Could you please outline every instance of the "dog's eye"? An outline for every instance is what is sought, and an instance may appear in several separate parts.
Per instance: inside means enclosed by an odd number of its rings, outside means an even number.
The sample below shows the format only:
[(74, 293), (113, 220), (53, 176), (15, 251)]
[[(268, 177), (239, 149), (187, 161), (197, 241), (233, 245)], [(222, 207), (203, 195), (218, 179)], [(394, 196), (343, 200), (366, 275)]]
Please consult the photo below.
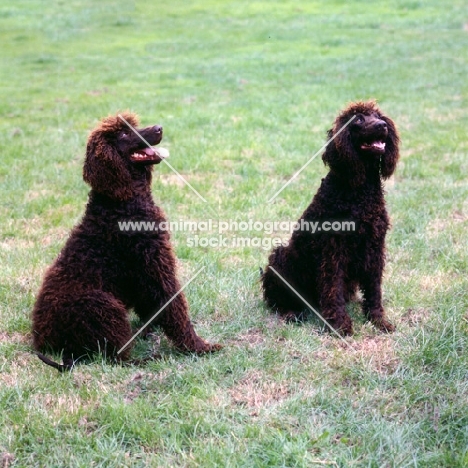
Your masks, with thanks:
[(354, 121), (354, 122), (359, 124), (363, 122), (364, 120), (362, 116), (361, 115), (357, 115)]
[(129, 134), (130, 133), (128, 133), (124, 131), (124, 132), (121, 133), (121, 137), (125, 139), (126, 138), (128, 138)]

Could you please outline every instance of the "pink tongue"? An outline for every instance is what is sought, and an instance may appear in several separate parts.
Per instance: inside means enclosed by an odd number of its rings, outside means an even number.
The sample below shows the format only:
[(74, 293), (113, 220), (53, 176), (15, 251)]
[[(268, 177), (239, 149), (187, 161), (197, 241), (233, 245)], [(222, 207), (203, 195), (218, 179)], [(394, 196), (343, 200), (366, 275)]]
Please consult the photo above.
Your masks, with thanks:
[(380, 150), (385, 150), (385, 142), (379, 141), (374, 141), (376, 142), (368, 143), (364, 143), (360, 146), (363, 148), (377, 148)]
[(146, 148), (145, 148), (141, 151), (143, 152), (148, 156), (154, 156), (155, 154), (154, 150), (152, 148), (148, 147)]

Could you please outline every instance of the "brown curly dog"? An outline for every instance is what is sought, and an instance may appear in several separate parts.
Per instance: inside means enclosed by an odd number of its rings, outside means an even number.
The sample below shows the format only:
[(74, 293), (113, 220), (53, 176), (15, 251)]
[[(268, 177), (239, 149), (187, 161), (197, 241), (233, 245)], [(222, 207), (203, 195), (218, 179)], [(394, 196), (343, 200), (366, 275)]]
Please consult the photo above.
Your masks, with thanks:
[[(36, 301), (32, 316), (33, 345), (36, 350), (63, 353), (63, 364), (58, 364), (38, 353), (43, 361), (61, 371), (71, 369), (78, 358), (98, 351), (122, 361), (129, 360), (130, 347), (117, 353), (133, 336), (127, 311), (132, 308), (144, 324), (168, 301), (180, 290), (180, 284), (176, 277), (176, 261), (167, 230), (137, 231), (120, 231), (118, 222), (133, 221), (150, 221), (157, 225), (165, 220), (163, 211), (155, 205), (151, 192), (152, 167), (162, 159), (116, 115), (104, 119), (89, 136), (83, 173), (84, 179), (91, 187), (86, 211), (82, 220), (73, 230), (61, 253), (47, 272)], [(222, 346), (210, 344), (197, 335), (188, 315), (188, 304), (181, 292), (158, 316), (153, 325), (159, 325), (176, 347), (183, 351), (201, 353), (219, 350)], [(163, 130), (159, 125), (137, 130), (142, 138), (151, 145), (157, 145), (162, 140)], [(134, 127), (138, 125), (137, 116), (125, 112), (122, 117)]]
[[(268, 266), (262, 276), (264, 298), (268, 306), (289, 319), (301, 317), (301, 313), (306, 307), (303, 301), (274, 273), (273, 268), (299, 293), (310, 303), (318, 307), (323, 318), (336, 330), (344, 335), (353, 334), (352, 322), (346, 310), (346, 303), (354, 297), (358, 287), (363, 292), (363, 313), (380, 331), (391, 332), (396, 328), (386, 319), (382, 303), (382, 276), (385, 260), (385, 238), (389, 225), (385, 204), (382, 180), (390, 177), (394, 171), (399, 157), (399, 138), (393, 121), (382, 113), (375, 102), (354, 102), (336, 118), (333, 128), (328, 131), (329, 139), (336, 136), (327, 146), (322, 158), (330, 170), (312, 201), (299, 220), (315, 223), (319, 228), (313, 233), (304, 229), (294, 231), (288, 245), (278, 247), (270, 254)], [(320, 229), (324, 222), (332, 223), (338, 220), (354, 222), (355, 230), (351, 232), (334, 232), (330, 230)], [(343, 129), (352, 117), (351, 122)]]

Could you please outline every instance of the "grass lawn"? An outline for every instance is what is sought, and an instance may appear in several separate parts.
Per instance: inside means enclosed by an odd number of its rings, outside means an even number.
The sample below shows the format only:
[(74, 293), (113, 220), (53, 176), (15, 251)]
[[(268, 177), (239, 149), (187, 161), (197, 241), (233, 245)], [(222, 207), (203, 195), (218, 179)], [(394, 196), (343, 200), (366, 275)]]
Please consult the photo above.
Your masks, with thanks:
[[(465, 0), (393, 1), (218, 1), (118, 2), (14, 0), (0, 2), (0, 366), (0, 467), (9, 467), (417, 467), (468, 467), (468, 13)], [(269, 250), (258, 246), (220, 248), (189, 246), (194, 233), (177, 231), (172, 236), (179, 261), (179, 276), (183, 284), (203, 265), (205, 270), (186, 290), (196, 328), (202, 336), (226, 345), (220, 353), (204, 357), (178, 354), (160, 333), (153, 343), (137, 339), (134, 355), (144, 355), (157, 346), (163, 358), (140, 367), (113, 366), (99, 357), (64, 376), (41, 363), (31, 351), (30, 314), (43, 275), (83, 213), (89, 189), (81, 177), (86, 136), (100, 118), (126, 108), (139, 113), (143, 125), (163, 124), (172, 164), (205, 199), (204, 203), (164, 165), (156, 166), (152, 192), (170, 220), (295, 221), (309, 203), (326, 171), (319, 156), (271, 203), (266, 202), (323, 144), (336, 114), (351, 101), (375, 98), (401, 130), (401, 161), (386, 193), (392, 228), (387, 238), (388, 256), (384, 282), (385, 307), (398, 332), (388, 336), (378, 333), (352, 308), (356, 334), (345, 343), (323, 331), (315, 319), (300, 325), (283, 323), (262, 305), (258, 269), (265, 265)], [(259, 236), (266, 239), (286, 233), (226, 232), (226, 236)]]

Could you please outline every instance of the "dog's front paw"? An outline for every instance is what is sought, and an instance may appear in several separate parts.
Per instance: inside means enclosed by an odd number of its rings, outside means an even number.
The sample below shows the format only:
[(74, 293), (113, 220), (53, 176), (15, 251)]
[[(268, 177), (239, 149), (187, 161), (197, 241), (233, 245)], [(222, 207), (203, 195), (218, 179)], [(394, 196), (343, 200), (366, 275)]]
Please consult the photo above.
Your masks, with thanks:
[(350, 336), (354, 333), (352, 325), (344, 325), (344, 324), (340, 326), (335, 328), (335, 332), (336, 331), (342, 336)]
[(373, 325), (378, 329), (383, 332), (386, 333), (391, 333), (393, 332), (397, 329), (394, 325), (384, 318), (380, 318), (378, 319), (372, 320)]
[(353, 327), (351, 319), (349, 317), (345, 317), (341, 319), (328, 319), (327, 322), (332, 329), (340, 335), (343, 336), (349, 336), (353, 335)]
[(213, 344), (209, 344), (209, 348), (208, 352), (216, 352), (222, 349), (223, 349), (223, 345), (219, 344), (220, 343), (217, 343)]
[(220, 344), (216, 343), (212, 344), (200, 338), (196, 342), (179, 346), (178, 347), (185, 352), (200, 354), (204, 354), (209, 353), (216, 352), (222, 349), (224, 347)]
[(203, 340), (202, 339), (203, 342), (198, 344), (193, 351), (194, 352), (198, 354), (202, 354), (216, 352), (222, 349), (223, 347), (222, 345), (217, 343), (213, 344), (210, 343)]

